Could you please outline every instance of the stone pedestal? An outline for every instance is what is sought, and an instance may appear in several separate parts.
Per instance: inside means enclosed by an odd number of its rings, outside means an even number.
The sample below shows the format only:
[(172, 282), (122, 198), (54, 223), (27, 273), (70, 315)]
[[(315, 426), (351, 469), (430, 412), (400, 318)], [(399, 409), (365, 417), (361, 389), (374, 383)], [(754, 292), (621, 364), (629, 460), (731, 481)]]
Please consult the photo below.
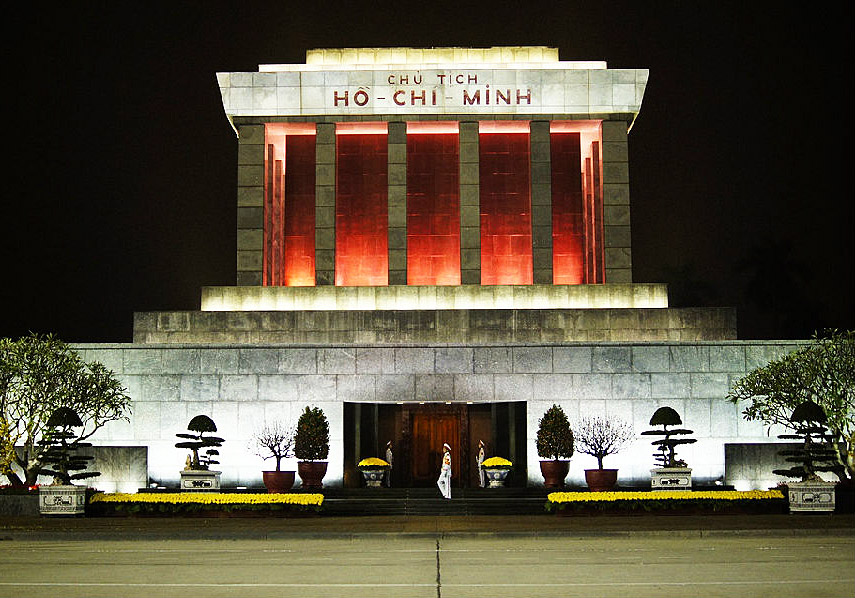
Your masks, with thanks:
[(651, 490), (656, 491), (676, 491), (680, 490), (687, 491), (692, 491), (691, 468), (673, 467), (664, 467), (651, 469)]
[(803, 482), (793, 482), (788, 484), (788, 496), (790, 512), (833, 512), (835, 508), (835, 483), (819, 480), (810, 480)]
[(221, 472), (217, 471), (203, 470), (181, 470), (180, 487), (182, 491), (197, 491), (220, 490), (220, 480)]
[(85, 513), (86, 493), (86, 486), (62, 485), (54, 485), (52, 486), (41, 486), (39, 489), (39, 510), (42, 515), (52, 516), (55, 515), (82, 515)]

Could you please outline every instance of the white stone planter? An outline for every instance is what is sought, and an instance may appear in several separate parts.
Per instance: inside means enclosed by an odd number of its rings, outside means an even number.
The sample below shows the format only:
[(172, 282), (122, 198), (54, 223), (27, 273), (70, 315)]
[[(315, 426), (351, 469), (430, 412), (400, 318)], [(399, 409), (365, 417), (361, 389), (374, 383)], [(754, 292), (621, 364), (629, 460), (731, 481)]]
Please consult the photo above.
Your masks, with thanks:
[(220, 489), (220, 479), (221, 471), (199, 470), (181, 470), (180, 489), (183, 491), (201, 491), (216, 490)]
[(835, 508), (835, 483), (820, 480), (788, 483), (789, 512), (833, 512)]
[(86, 486), (65, 485), (39, 486), (39, 512), (43, 515), (81, 515), (85, 513), (86, 493)]
[(666, 467), (664, 468), (655, 468), (650, 470), (651, 474), (651, 490), (656, 491), (692, 491), (691, 468)]
[(485, 467), (484, 470), (486, 478), (489, 482), (488, 487), (495, 488), (504, 487), (507, 478), (510, 472), (510, 469), (489, 468)]
[(376, 469), (372, 470), (366, 469), (361, 470), (361, 471), (367, 487), (381, 487), (386, 471), (385, 469)]

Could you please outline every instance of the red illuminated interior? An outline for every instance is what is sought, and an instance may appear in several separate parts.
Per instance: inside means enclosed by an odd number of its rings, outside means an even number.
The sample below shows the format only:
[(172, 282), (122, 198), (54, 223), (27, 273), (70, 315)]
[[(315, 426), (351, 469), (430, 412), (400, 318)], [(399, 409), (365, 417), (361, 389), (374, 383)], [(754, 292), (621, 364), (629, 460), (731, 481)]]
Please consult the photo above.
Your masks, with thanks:
[(580, 133), (551, 133), (551, 169), (553, 245), (553, 284), (584, 284), (587, 280), (585, 252), (585, 234), (583, 206), (582, 174), (580, 168)]
[(336, 126), (336, 223), (335, 284), (339, 286), (383, 286), (388, 284), (388, 243), (387, 228), (388, 216), (387, 193), (387, 136), (385, 123), (342, 123)]
[(459, 163), (457, 123), (408, 123), (407, 136), (407, 285), (459, 285), (461, 281), (460, 266), (459, 189)]
[(603, 251), (601, 161), (600, 157), (601, 139), (601, 121), (554, 121), (550, 124), (553, 218), (553, 280), (555, 284), (567, 284), (604, 283), (604, 258)]
[(313, 286), (315, 282), (315, 125), (303, 123), (268, 123), (265, 128), (264, 231), (262, 275), (262, 284), (266, 286)]
[(505, 126), (499, 122), (483, 123), (479, 137), (480, 153), (480, 199), (481, 285), (506, 284), (533, 284), (533, 274), (530, 187), (530, 167), (529, 136), (528, 132), (517, 132), (521, 123), (510, 123)]

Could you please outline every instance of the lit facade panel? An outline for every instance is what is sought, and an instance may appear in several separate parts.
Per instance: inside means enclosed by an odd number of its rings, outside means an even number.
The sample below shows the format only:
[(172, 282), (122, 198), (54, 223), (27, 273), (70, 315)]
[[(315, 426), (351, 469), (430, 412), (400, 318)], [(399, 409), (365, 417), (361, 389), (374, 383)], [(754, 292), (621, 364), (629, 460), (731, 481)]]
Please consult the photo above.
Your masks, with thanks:
[(266, 286), (313, 286), (315, 282), (315, 139), (314, 125), (279, 123), (269, 123), (265, 128), (264, 228), (262, 284)]
[(407, 285), (457, 285), (461, 284), (460, 261), (459, 136), (456, 123), (408, 123), (407, 136)]
[(533, 261), (531, 215), (531, 183), (528, 123), (481, 123), (479, 136), (481, 270), (481, 285), (514, 284), (533, 284)]
[(335, 226), (335, 285), (340, 286), (383, 286), (388, 284), (388, 207), (387, 203), (388, 157), (386, 123), (338, 123), (336, 131), (336, 203)]

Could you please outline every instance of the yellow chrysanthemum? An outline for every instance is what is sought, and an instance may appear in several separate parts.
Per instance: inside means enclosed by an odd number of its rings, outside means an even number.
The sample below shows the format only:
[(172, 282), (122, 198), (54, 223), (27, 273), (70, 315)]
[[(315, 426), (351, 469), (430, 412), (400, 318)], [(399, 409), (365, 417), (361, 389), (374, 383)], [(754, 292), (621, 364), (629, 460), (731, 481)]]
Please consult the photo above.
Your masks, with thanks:
[(382, 459), (374, 457), (370, 457), (361, 460), (358, 464), (358, 468), (373, 468), (371, 467), (379, 468), (390, 467), (389, 463)]
[(750, 491), (699, 491), (695, 492), (679, 491), (633, 492), (555, 492), (548, 495), (548, 501), (553, 504), (588, 502), (607, 502), (637, 500), (742, 500), (753, 500), (784, 499), (783, 494), (778, 490), (761, 491), (757, 490)]
[(507, 468), (512, 467), (512, 462), (508, 460), (501, 457), (492, 457), (485, 460), (482, 464), (483, 467), (488, 468), (492, 467)]
[(104, 503), (128, 505), (137, 504), (176, 504), (219, 505), (281, 505), (286, 504), (306, 506), (321, 506), (324, 498), (322, 494), (253, 494), (189, 492), (185, 493), (156, 493), (124, 494), (120, 493), (108, 494), (96, 494), (90, 499), (90, 503)]

